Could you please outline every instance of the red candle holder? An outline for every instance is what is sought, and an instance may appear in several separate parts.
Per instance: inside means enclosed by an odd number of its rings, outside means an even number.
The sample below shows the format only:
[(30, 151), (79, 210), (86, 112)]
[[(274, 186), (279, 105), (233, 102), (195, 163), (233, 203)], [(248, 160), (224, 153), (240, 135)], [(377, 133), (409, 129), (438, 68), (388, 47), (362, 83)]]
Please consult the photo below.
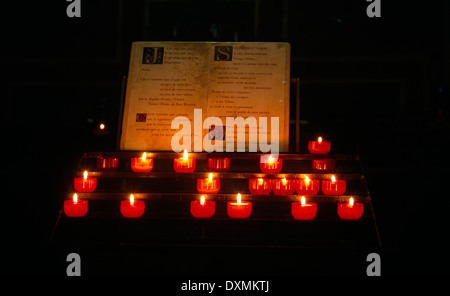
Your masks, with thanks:
[(241, 196), (242, 195), (238, 194), (236, 202), (231, 202), (231, 201), (227, 203), (227, 213), (230, 218), (239, 219), (244, 219), (248, 218), (251, 214), (252, 210), (252, 203), (250, 202), (241, 202)]
[(322, 192), (326, 195), (342, 195), (346, 190), (346, 181), (344, 180), (336, 180), (334, 175), (332, 175), (331, 180), (322, 180)]
[(131, 218), (135, 218), (140, 217), (143, 215), (145, 208), (145, 202), (142, 200), (135, 200), (133, 195), (131, 193), (129, 200), (125, 200), (121, 201), (120, 211), (123, 217)]
[(175, 158), (173, 163), (174, 169), (177, 173), (193, 173), (196, 167), (196, 159), (191, 157), (189, 159), (188, 154), (186, 149), (185, 148), (184, 153), (182, 158)]
[(272, 189), (275, 195), (292, 195), (295, 190), (295, 181), (290, 179), (282, 178), (284, 179), (277, 179), (273, 181), (273, 184)]
[(310, 220), (314, 219), (317, 213), (317, 204), (312, 202), (305, 202), (305, 199), (303, 195), (300, 202), (293, 202), (291, 205), (291, 213), (295, 220)]
[(197, 200), (191, 201), (190, 207), (190, 211), (193, 217), (198, 218), (210, 218), (214, 215), (215, 211), (215, 202), (213, 201), (206, 201), (204, 196), (201, 196), (201, 200)]
[(220, 180), (218, 179), (213, 179), (213, 177), (212, 173), (210, 173), (209, 178), (197, 179), (197, 189), (199, 193), (210, 194), (216, 194), (220, 189)]
[(297, 179), (296, 182), (296, 190), (298, 195), (317, 195), (318, 192), (320, 188), (320, 180), (316, 179), (312, 179), (312, 180), (307, 176), (303, 179)]
[(274, 158), (270, 155), (271, 156), (261, 156), (260, 159), (260, 168), (263, 173), (272, 174), (276, 174), (280, 172), (282, 168), (282, 159), (278, 157), (279, 158)]
[(69, 199), (64, 201), (64, 205), (63, 207), (65, 215), (69, 217), (82, 217), (86, 215), (88, 208), (88, 201), (86, 200), (82, 200), (77, 198), (77, 194), (75, 193), (73, 197), (73, 199)]
[(363, 213), (364, 206), (363, 203), (354, 203), (353, 198), (350, 198), (349, 202), (347, 203), (338, 203), (338, 209), (337, 207), (338, 216), (343, 220), (358, 220), (362, 217)]
[(230, 166), (230, 158), (227, 158), (218, 157), (214, 158), (209, 158), (208, 161), (208, 167), (211, 172), (226, 172), (229, 170)]
[(330, 150), (331, 146), (331, 145), (330, 141), (324, 141), (320, 136), (317, 141), (308, 141), (308, 149), (310, 153), (315, 154), (328, 154)]
[(84, 172), (84, 177), (78, 177), (74, 178), (74, 188), (76, 192), (91, 192), (95, 191), (97, 184), (97, 178), (93, 177), (87, 177), (87, 171)]
[(97, 157), (96, 166), (97, 166), (97, 170), (102, 171), (116, 171), (118, 168), (118, 164), (119, 160), (118, 158), (106, 157)]
[(335, 164), (335, 160), (333, 159), (320, 159), (316, 160), (312, 160), (312, 170), (324, 173), (322, 172), (331, 172), (334, 170)]
[(272, 189), (272, 180), (262, 179), (264, 178), (259, 178), (257, 179), (249, 179), (249, 189), (251, 193), (251, 194), (258, 195), (269, 195)]
[(131, 168), (133, 172), (151, 172), (153, 168), (153, 158), (147, 158), (146, 152), (144, 152), (142, 157), (140, 158), (131, 158)]

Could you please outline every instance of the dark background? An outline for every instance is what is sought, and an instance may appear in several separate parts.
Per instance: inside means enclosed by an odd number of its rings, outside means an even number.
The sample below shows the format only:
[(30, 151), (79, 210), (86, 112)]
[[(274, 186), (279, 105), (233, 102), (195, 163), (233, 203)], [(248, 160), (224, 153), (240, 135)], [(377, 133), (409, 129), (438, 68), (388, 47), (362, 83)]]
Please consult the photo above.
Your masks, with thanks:
[[(81, 18), (69, 18), (66, 14), (67, 1), (18, 1), (14, 4), (2, 4), (0, 21), (1, 113), (1, 141), (4, 155), (1, 162), (3, 229), (2, 242), (6, 247), (2, 269), (3, 274), (52, 274), (55, 270), (49, 264), (46, 244), (70, 183), (74, 166), (78, 157), (85, 151), (107, 151), (116, 149), (122, 77), (127, 75), (130, 49), (132, 41), (278, 41), (291, 43), (291, 77), (301, 78), (301, 152), (306, 153), (306, 141), (320, 134), (332, 141), (334, 153), (359, 153), (363, 163), (383, 244), (382, 275), (425, 275), (448, 274), (448, 249), (449, 169), (449, 109), (450, 5), (442, 1), (412, 3), (408, 1), (381, 1), (381, 18), (368, 18), (366, 12), (367, 2), (363, 0), (313, 1), (268, 1), (264, 0), (208, 1), (193, 0), (179, 1), (123, 1), (81, 1)], [(104, 122), (108, 129), (106, 134), (95, 133), (99, 122)]]

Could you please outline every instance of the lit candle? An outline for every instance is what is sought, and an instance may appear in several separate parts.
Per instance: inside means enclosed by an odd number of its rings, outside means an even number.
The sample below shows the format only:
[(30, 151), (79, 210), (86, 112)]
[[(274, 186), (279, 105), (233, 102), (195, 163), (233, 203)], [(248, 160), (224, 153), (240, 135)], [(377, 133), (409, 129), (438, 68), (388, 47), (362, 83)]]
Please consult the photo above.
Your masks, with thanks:
[(173, 163), (174, 169), (176, 172), (181, 173), (190, 173), (194, 171), (196, 167), (196, 159), (191, 157), (192, 158), (189, 158), (187, 150), (185, 148), (182, 158), (175, 158)]
[(251, 215), (252, 209), (252, 203), (250, 202), (242, 202), (241, 200), (241, 196), (240, 192), (237, 196), (237, 200), (238, 201), (234, 202), (231, 201), (227, 203), (227, 212), (229, 217), (232, 218), (239, 219), (243, 219), (247, 218)]
[(307, 176), (303, 179), (297, 179), (296, 182), (296, 190), (298, 195), (316, 195), (318, 192), (320, 188), (320, 180), (316, 179), (312, 179), (312, 180)]
[(147, 156), (146, 152), (143, 152), (143, 154), (141, 158), (136, 157), (131, 159), (131, 168), (133, 172), (151, 172), (153, 168), (153, 158), (147, 158)]
[(89, 201), (85, 200), (78, 199), (77, 195), (75, 192), (72, 199), (65, 200), (64, 203), (64, 207), (63, 205), (65, 215), (69, 217), (81, 217), (86, 215), (88, 208), (88, 202)]
[(226, 172), (229, 170), (230, 166), (230, 158), (214, 157), (216, 158), (209, 158), (208, 161), (208, 167), (210, 171), (215, 172)]
[(84, 170), (84, 176), (82, 177), (78, 177), (74, 178), (74, 187), (75, 191), (80, 192), (91, 192), (95, 191), (97, 184), (97, 178), (93, 177), (88, 177), (88, 172)]
[(312, 161), (312, 169), (315, 171), (324, 173), (325, 172), (331, 172), (334, 170), (335, 164), (335, 160), (333, 159), (315, 159), (313, 160)]
[(312, 202), (306, 202), (304, 196), (302, 196), (300, 202), (293, 202), (291, 205), (291, 213), (295, 220), (311, 220), (315, 218), (317, 211), (317, 204)]
[(125, 200), (121, 201), (120, 211), (123, 216), (123, 217), (132, 218), (140, 217), (143, 215), (145, 208), (145, 202), (142, 200), (135, 200), (133, 194), (130, 194), (129, 200)]
[(272, 155), (267, 156), (261, 156), (260, 159), (260, 168), (263, 173), (272, 174), (276, 174), (280, 172), (282, 168), (282, 159), (278, 157), (276, 158), (272, 157)]
[(293, 180), (284, 178), (282, 179), (278, 179), (274, 180), (274, 182), (272, 188), (275, 195), (292, 195), (295, 190), (295, 183)]
[(197, 189), (199, 193), (209, 194), (213, 194), (217, 193), (220, 189), (220, 180), (218, 179), (213, 179), (213, 175), (214, 174), (210, 173), (208, 178), (198, 179), (197, 180)]
[(252, 178), (254, 179), (249, 179), (249, 189), (251, 193), (251, 194), (260, 195), (269, 195), (272, 189), (272, 180), (262, 179), (264, 178), (257, 178), (259, 179)]
[(215, 211), (215, 202), (213, 201), (205, 200), (205, 197), (202, 195), (200, 199), (201, 200), (197, 200), (191, 201), (190, 207), (190, 211), (193, 217), (198, 218), (210, 218), (214, 215)]
[(330, 150), (331, 146), (331, 145), (330, 141), (326, 141), (321, 138), (323, 137), (318, 137), (318, 140), (316, 141), (308, 141), (308, 149), (310, 153), (315, 154), (328, 154)]
[(363, 203), (354, 203), (354, 199), (351, 196), (348, 203), (338, 203), (338, 207), (337, 211), (340, 218), (340, 219), (347, 220), (357, 220), (361, 218), (363, 214), (363, 210), (364, 206)]
[(101, 171), (116, 171), (118, 168), (118, 164), (119, 160), (118, 158), (108, 157), (97, 157), (96, 166), (97, 164), (97, 169)]
[(346, 190), (346, 181), (344, 180), (336, 180), (335, 175), (331, 175), (331, 180), (322, 180), (322, 192), (326, 195), (342, 195)]

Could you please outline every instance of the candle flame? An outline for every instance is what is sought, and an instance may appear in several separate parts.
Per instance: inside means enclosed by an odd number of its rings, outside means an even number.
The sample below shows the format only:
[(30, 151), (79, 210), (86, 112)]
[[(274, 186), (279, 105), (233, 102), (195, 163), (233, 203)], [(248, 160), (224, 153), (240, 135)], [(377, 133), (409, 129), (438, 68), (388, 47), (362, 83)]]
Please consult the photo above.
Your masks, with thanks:
[(305, 198), (303, 195), (301, 198), (301, 205), (304, 206), (306, 202), (305, 203)]
[(323, 139), (321, 138), (323, 137), (318, 137), (318, 142), (321, 143)]
[(258, 185), (262, 185), (264, 180), (262, 179), (264, 178), (259, 178), (258, 181)]
[(87, 177), (87, 171), (84, 171), (84, 178), (86, 181)]
[(74, 193), (73, 198), (73, 203), (76, 204), (78, 200), (77, 195), (78, 194)]
[(239, 192), (237, 195), (237, 203), (240, 204), (241, 202), (241, 195)]
[(130, 199), (130, 204), (133, 205), (134, 205), (134, 199), (135, 201), (134, 196), (133, 194), (130, 194), (129, 201)]
[(142, 159), (143, 160), (145, 160), (147, 155), (146, 156), (146, 152), (143, 152)]
[(283, 178), (282, 181), (283, 185), (286, 185), (287, 181), (286, 178)]
[(331, 176), (331, 181), (334, 182), (336, 182), (336, 179), (334, 175)]
[(99, 126), (99, 127), (102, 131), (105, 127), (105, 126), (102, 122)]
[(274, 159), (270, 154), (268, 160), (269, 163), (273, 163), (274, 161)]
[(200, 199), (200, 204), (203, 205), (205, 204), (205, 197), (202, 195)]
[(184, 160), (188, 160), (188, 154), (187, 149), (185, 149), (183, 154), (183, 158)]
[(306, 182), (310, 182), (310, 180), (308, 176), (306, 176), (304, 180)]
[(213, 177), (213, 174), (211, 173), (210, 172), (208, 180), (211, 181), (212, 181)]
[(354, 201), (353, 197), (350, 197), (349, 204), (350, 207), (353, 207), (354, 203)]

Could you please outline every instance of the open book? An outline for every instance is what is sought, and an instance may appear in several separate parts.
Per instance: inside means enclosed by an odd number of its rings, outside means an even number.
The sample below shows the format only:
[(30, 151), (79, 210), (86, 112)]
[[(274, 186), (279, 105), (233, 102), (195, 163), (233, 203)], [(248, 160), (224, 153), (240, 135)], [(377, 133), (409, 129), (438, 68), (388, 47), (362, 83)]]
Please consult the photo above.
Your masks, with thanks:
[[(197, 152), (214, 150), (220, 152), (220, 146), (226, 151), (254, 151), (267, 152), (263, 142), (269, 143), (279, 141), (279, 151), (288, 151), (290, 63), (290, 45), (286, 43), (226, 43), (204, 42), (134, 42), (132, 46), (120, 143), (120, 150), (161, 151), (179, 151), (183, 148)], [(245, 124), (243, 136), (238, 124)]]

